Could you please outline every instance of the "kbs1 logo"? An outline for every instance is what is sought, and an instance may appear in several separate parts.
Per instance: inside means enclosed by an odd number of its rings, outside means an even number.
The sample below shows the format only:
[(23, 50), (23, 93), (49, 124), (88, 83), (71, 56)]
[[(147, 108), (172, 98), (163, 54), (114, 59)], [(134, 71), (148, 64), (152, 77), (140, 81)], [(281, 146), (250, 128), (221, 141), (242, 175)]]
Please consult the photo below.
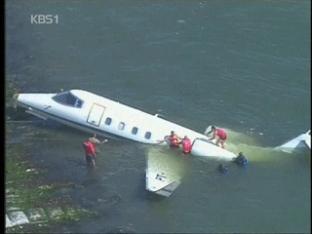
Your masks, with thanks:
[(30, 16), (30, 20), (31, 24), (57, 24), (59, 23), (59, 19), (58, 15), (46, 14), (31, 14)]

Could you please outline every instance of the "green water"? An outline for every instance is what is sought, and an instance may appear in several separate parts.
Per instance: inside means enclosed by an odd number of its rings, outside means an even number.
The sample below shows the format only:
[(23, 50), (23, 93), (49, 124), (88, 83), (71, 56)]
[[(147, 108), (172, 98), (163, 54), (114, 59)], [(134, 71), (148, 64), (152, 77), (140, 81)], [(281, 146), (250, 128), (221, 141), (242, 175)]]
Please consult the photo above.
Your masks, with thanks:
[[(209, 125), (213, 124), (229, 129), (228, 147), (243, 149), (251, 164), (244, 170), (228, 163), (229, 175), (223, 176), (216, 171), (219, 161), (193, 157), (184, 158), (182, 183), (169, 200), (151, 196), (145, 190), (146, 147), (139, 144), (113, 140), (102, 146), (98, 161), (98, 170), (92, 176), (85, 171), (81, 143), (88, 135), (54, 123), (41, 121), (29, 116), (11, 114), (13, 119), (30, 120), (36, 122), (14, 124), (14, 131), (7, 140), (34, 148), (29, 160), (48, 171), (46, 181), (65, 181), (80, 184), (82, 188), (68, 191), (68, 195), (77, 203), (101, 214), (98, 218), (82, 220), (78, 223), (53, 226), (52, 231), (61, 232), (113, 232), (125, 230), (135, 232), (200, 232), (205, 233), (228, 232), (297, 233), (310, 231), (310, 210), (311, 181), (310, 152), (287, 154), (271, 151), (272, 147), (283, 143), (310, 128), (311, 115), (310, 86), (310, 1), (112, 1), (24, 1), (12, 0), (6, 2), (6, 81), (13, 80), (21, 92), (55, 92), (61, 89), (80, 88), (99, 94), (152, 113), (160, 113), (172, 121), (201, 132)], [(58, 15), (58, 24), (44, 25), (30, 24), (31, 14), (47, 14)]]

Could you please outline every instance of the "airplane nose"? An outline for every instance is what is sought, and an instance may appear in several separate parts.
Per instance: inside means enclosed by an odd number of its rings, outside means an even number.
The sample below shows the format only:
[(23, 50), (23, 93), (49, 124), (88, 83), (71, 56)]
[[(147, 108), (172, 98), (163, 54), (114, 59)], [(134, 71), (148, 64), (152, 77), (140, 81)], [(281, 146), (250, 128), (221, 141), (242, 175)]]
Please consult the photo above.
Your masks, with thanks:
[(33, 103), (32, 96), (31, 94), (16, 94), (15, 98), (16, 98), (18, 104), (22, 106), (32, 106), (32, 101)]
[(27, 108), (31, 107), (34, 108), (41, 109), (49, 102), (48, 97), (46, 94), (25, 94), (22, 93), (17, 95), (17, 104), (20, 106)]
[(16, 108), (17, 107), (17, 103), (18, 95), (20, 94), (16, 93), (15, 93), (12, 98), (13, 102), (12, 106), (13, 104), (13, 108)]

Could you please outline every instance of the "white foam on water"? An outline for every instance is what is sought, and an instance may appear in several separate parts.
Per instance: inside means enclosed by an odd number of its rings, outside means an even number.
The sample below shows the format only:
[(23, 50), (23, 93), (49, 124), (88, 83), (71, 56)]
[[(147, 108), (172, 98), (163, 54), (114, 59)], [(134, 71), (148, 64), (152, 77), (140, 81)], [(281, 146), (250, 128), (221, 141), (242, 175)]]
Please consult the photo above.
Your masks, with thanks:
[(249, 135), (234, 131), (230, 129), (226, 129), (226, 130), (228, 134), (228, 138), (226, 142), (226, 149), (233, 152), (237, 155), (240, 151), (241, 152), (247, 157), (248, 161), (258, 162), (262, 161), (264, 162), (265, 161), (276, 160), (281, 157), (289, 157), (290, 155), (284, 152), (274, 149), (274, 147), (267, 147), (261, 146), (259, 142), (255, 137), (259, 134), (255, 131), (253, 135)]
[(29, 223), (29, 221), (27, 217), (24, 212), (20, 211), (14, 211), (9, 213), (9, 217), (11, 221), (11, 225), (13, 226), (17, 225), (21, 225), (24, 224)]

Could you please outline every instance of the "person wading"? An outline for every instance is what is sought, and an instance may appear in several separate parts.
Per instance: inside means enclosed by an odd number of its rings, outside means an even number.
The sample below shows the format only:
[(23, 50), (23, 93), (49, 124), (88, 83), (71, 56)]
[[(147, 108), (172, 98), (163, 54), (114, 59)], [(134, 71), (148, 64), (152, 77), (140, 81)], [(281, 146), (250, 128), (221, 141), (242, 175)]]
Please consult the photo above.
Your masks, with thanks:
[(102, 141), (96, 138), (96, 134), (94, 134), (94, 135), (84, 142), (83, 141), (83, 145), (85, 152), (85, 156), (87, 167), (90, 168), (94, 169), (96, 166), (96, 157), (97, 155), (96, 144), (102, 144), (108, 141), (109, 140), (105, 139)]

